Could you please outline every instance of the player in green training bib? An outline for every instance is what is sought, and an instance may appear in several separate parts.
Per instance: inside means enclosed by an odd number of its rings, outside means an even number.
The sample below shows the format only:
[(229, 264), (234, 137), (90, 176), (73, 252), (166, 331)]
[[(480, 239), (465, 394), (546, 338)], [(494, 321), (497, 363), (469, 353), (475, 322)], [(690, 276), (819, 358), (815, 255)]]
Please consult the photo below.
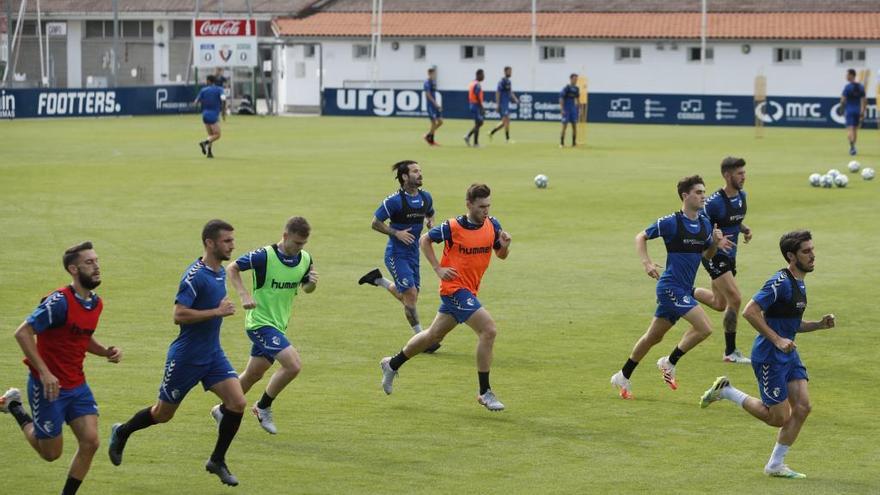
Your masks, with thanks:
[[(253, 344), (249, 361), (240, 378), (242, 388), (245, 394), (277, 360), (281, 366), (272, 376), (261, 398), (252, 409), (262, 428), (271, 434), (277, 433), (271, 409), (272, 402), (278, 395), (300, 372), (301, 362), (299, 354), (285, 336), (294, 302), (300, 288), (308, 294), (315, 290), (318, 279), (310, 254), (303, 250), (310, 234), (310, 225), (303, 217), (292, 217), (287, 222), (281, 239), (278, 243), (255, 250), (241, 257), (227, 267), (227, 277), (240, 296), (245, 313), (246, 332)], [(252, 292), (248, 292), (242, 281), (241, 271), (252, 270), (253, 278)], [(211, 414), (219, 421), (219, 410), (216, 406)]]

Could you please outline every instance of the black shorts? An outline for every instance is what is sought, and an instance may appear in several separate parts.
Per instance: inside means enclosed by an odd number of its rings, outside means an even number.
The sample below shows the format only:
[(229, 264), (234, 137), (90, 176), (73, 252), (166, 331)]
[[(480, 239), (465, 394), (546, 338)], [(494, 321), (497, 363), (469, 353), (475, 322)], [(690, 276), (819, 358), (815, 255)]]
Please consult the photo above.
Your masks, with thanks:
[(701, 260), (704, 267), (709, 274), (712, 280), (714, 280), (720, 277), (725, 273), (730, 272), (736, 277), (736, 262), (735, 258), (731, 258), (726, 255), (718, 252), (710, 261), (704, 258)]

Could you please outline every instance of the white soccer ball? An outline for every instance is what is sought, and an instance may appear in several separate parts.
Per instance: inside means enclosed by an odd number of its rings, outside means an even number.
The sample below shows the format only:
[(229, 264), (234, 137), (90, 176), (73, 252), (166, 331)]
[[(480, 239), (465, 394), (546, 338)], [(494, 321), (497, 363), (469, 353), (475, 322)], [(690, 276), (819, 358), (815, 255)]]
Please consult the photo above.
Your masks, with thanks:
[(548, 178), (547, 176), (543, 174), (539, 174), (534, 178), (534, 182), (537, 188), (542, 189), (547, 187), (548, 185)]
[(875, 171), (873, 168), (867, 167), (862, 170), (861, 175), (864, 180), (870, 180), (874, 179), (875, 175)]
[(843, 174), (841, 174), (834, 177), (834, 183), (837, 187), (842, 188), (847, 186), (848, 182), (848, 176)]
[(848, 168), (849, 170), (854, 173), (859, 171), (859, 170), (861, 166), (859, 162), (854, 160), (850, 162), (849, 161)]
[(821, 175), (817, 173), (814, 173), (809, 176), (809, 182), (811, 186), (815, 187), (819, 187), (821, 182)]
[(829, 188), (833, 187), (834, 180), (832, 176), (828, 174), (826, 174), (821, 177), (820, 182), (821, 187), (825, 188)]
[(832, 179), (838, 175), (840, 175), (840, 171), (837, 169), (832, 168), (826, 172), (826, 175), (828, 175), (832, 177)]

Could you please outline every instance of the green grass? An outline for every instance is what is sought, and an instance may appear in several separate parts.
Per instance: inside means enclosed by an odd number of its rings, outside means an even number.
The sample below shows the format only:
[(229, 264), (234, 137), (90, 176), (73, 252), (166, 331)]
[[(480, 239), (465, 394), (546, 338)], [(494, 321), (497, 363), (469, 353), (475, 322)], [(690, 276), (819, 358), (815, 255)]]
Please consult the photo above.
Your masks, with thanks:
[[(466, 149), (459, 139), (469, 124), (449, 120), (436, 137), (445, 146), (431, 150), (420, 139), (425, 120), (337, 118), (231, 118), (212, 162), (203, 158), (194, 143), (204, 134), (196, 116), (0, 122), (0, 226), (4, 246), (0, 264), (0, 386), (25, 388), (26, 372), (11, 333), (46, 292), (69, 281), (59, 265), (62, 249), (85, 238), (94, 241), (101, 260), (105, 309), (96, 337), (126, 352), (117, 367), (91, 356), (85, 369), (100, 406), (102, 446), (81, 494), (230, 493), (202, 468), (215, 440), (216, 427), (208, 414), (215, 397), (194, 388), (172, 422), (133, 435), (122, 467), (113, 467), (105, 457), (109, 428), (155, 400), (167, 346), (178, 333), (171, 320), (172, 301), (182, 271), (201, 251), (199, 232), (206, 219), (221, 217), (236, 226), (236, 255), (277, 240), (284, 221), (293, 214), (307, 216), (314, 229), (308, 246), (322, 278), (316, 293), (299, 296), (289, 335), (302, 354), (304, 371), (274, 404), (280, 435), (268, 436), (248, 415), (227, 459), (242, 483), (235, 493), (836, 493), (880, 493), (876, 470), (880, 452), (872, 392), (877, 378), (876, 244), (880, 238), (879, 184), (852, 176), (848, 189), (821, 190), (808, 187), (807, 174), (848, 163), (843, 130), (767, 129), (762, 140), (750, 128), (590, 125), (585, 148), (558, 150), (558, 125), (513, 123), (515, 145), (491, 144), (480, 150)], [(760, 472), (775, 440), (775, 431), (725, 402), (700, 411), (699, 394), (721, 373), (752, 395), (757, 393), (751, 367), (722, 364), (721, 314), (709, 313), (717, 332), (680, 361), (678, 392), (668, 391), (651, 363), (671, 350), (684, 328), (678, 324), (632, 377), (637, 400), (621, 402), (607, 382), (648, 324), (654, 309), (654, 282), (644, 274), (634, 250), (633, 236), (656, 218), (679, 208), (674, 185), (681, 176), (702, 173), (712, 191), (722, 183), (717, 164), (729, 153), (746, 157), (752, 243), (740, 248), (738, 281), (746, 299), (783, 263), (776, 244), (781, 233), (804, 226), (814, 232), (818, 268), (809, 278), (809, 320), (834, 311), (839, 328), (799, 337), (799, 350), (810, 372), (813, 412), (786, 460), (810, 478), (803, 481), (770, 480)], [(479, 294), (500, 328), (491, 382), (508, 410), (493, 414), (476, 405), (475, 335), (464, 325), (450, 334), (439, 354), (420, 356), (403, 367), (392, 397), (381, 392), (378, 359), (399, 350), (410, 334), (400, 305), (381, 290), (356, 286), (358, 276), (381, 263), (385, 240), (369, 228), (374, 208), (395, 186), (389, 164), (408, 157), (420, 161), (440, 219), (464, 212), (463, 190), (476, 180), (492, 186), (493, 213), (514, 238), (509, 260), (494, 260)], [(67, 428), (65, 455), (53, 465), (40, 461), (21, 438), (11, 417), (0, 418), (0, 479), (23, 494), (58, 492), (76, 443)], [(241, 371), (249, 351), (241, 311), (223, 323), (223, 346)], [(423, 265), (420, 313), (426, 326), (437, 308), (436, 277)], [(876, 168), (880, 163), (876, 132), (863, 132), (860, 160)], [(748, 350), (755, 332), (741, 319), (739, 346)], [(537, 172), (549, 175), (550, 188), (538, 191), (531, 182)], [(663, 243), (654, 240), (649, 247), (656, 262), (664, 263)], [(706, 286), (710, 280), (701, 268), (696, 284)], [(248, 394), (255, 402), (265, 381)]]

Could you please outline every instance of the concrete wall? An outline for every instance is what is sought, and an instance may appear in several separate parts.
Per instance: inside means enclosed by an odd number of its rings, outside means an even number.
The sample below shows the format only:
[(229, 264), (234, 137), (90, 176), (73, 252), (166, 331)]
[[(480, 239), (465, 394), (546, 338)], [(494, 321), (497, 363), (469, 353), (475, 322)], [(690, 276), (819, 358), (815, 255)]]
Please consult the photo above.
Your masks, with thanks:
[[(512, 65), (514, 90), (556, 91), (565, 85), (571, 72), (576, 72), (589, 77), (589, 90), (595, 92), (624, 92), (747, 95), (753, 94), (755, 77), (761, 73), (767, 77), (769, 94), (793, 96), (826, 96), (839, 94), (844, 84), (844, 72), (848, 65), (837, 64), (837, 49), (846, 47), (866, 49), (866, 60), (859, 68), (880, 66), (880, 43), (731, 41), (709, 43), (715, 58), (704, 65), (687, 60), (688, 48), (699, 46), (699, 42), (641, 41), (540, 41), (537, 46), (565, 46), (565, 59), (560, 61), (538, 61), (532, 69), (529, 41), (415, 40), (385, 40), (380, 48), (381, 67), (378, 79), (384, 81), (382, 87), (410, 87), (425, 79), (428, 66), (438, 66), (438, 88), (464, 90), (477, 69), (482, 67), (486, 72), (487, 89), (493, 90), (505, 65)], [(368, 58), (354, 58), (354, 44), (369, 45), (369, 40), (297, 40), (296, 43), (315, 42), (323, 46), (323, 83), (325, 87), (357, 86), (353, 81), (370, 79), (371, 65)], [(318, 79), (317, 59), (306, 59), (301, 45), (285, 48), (286, 105), (312, 105), (316, 100), (312, 90)], [(801, 48), (801, 62), (789, 64), (774, 63), (774, 49), (782, 47)], [(615, 59), (615, 47), (640, 47), (641, 62), (622, 62)], [(484, 45), (485, 53), (483, 60), (462, 60), (462, 45)], [(426, 58), (415, 60), (415, 45), (426, 45)], [(298, 63), (307, 69), (297, 78)], [(867, 91), (873, 95), (874, 82)], [(749, 45), (747, 54), (742, 45)]]

